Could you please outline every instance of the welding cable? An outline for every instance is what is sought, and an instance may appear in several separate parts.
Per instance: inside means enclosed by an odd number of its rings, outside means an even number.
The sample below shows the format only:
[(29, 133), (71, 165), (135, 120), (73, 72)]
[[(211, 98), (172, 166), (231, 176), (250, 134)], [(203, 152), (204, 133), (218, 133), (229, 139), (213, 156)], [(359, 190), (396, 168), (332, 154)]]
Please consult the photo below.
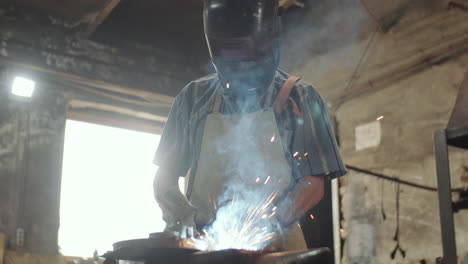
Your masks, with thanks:
[(395, 258), (397, 251), (401, 254), (404, 259), (406, 256), (406, 251), (401, 247), (400, 243), (400, 239), (399, 235), (400, 231), (400, 183), (396, 183), (398, 184), (395, 186), (396, 196), (396, 227), (395, 234), (393, 238), (393, 239), (396, 243), (396, 245), (392, 252), (390, 254), (391, 260), (395, 259)]
[[(393, 182), (399, 183), (404, 185), (424, 190), (437, 192), (438, 188), (436, 187), (428, 186), (415, 183), (399, 179), (400, 178), (388, 176), (383, 174), (374, 172), (364, 169), (355, 167), (350, 165), (346, 165), (347, 168), (351, 170), (371, 176), (386, 180)], [(461, 192), (467, 188), (454, 188), (450, 190), (452, 191), (450, 192)]]
[[(346, 86), (345, 85), (344, 91), (346, 92), (350, 91), (353, 87), (355, 83), (359, 78), (358, 74), (361, 69), (365, 66), (367, 61), (366, 61), (368, 53), (370, 52), (373, 47), (374, 42), (376, 38), (376, 36), (379, 30), (380, 26), (377, 24), (376, 28), (372, 32), (368, 42), (361, 55)], [(341, 106), (346, 102), (346, 98), (345, 97), (341, 97), (337, 102), (334, 107), (333, 107), (331, 112), (336, 113)]]
[(384, 180), (382, 180), (381, 185), (381, 212), (383, 220), (386, 220), (386, 214), (384, 208)]

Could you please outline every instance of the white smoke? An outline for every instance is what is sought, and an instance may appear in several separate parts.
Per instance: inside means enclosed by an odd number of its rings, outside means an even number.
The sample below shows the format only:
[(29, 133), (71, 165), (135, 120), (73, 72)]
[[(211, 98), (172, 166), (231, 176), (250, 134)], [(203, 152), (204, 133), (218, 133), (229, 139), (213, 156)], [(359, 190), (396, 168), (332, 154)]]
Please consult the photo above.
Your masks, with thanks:
[[(263, 141), (271, 144), (280, 138), (275, 134), (276, 129), (272, 131), (268, 129), (272, 123), (265, 122), (264, 117), (254, 114), (242, 114), (238, 120), (235, 116), (225, 116), (224, 125), (218, 129), (225, 133), (222, 137), (215, 139), (216, 153), (229, 161), (225, 173), (229, 180), (225, 185), (224, 191), (217, 199), (217, 209), (214, 222), (204, 230), (205, 234), (198, 243), (199, 248), (205, 250), (219, 250), (231, 248), (249, 250), (262, 250), (278, 237), (281, 242), (282, 231), (276, 216), (275, 202), (281, 195), (280, 191), (288, 187), (289, 182), (275, 179), (267, 173), (281, 169), (279, 164), (272, 163), (262, 149), (262, 145), (258, 141)], [(265, 135), (260, 135), (260, 139), (251, 131), (264, 131)], [(276, 126), (274, 116), (271, 121)]]

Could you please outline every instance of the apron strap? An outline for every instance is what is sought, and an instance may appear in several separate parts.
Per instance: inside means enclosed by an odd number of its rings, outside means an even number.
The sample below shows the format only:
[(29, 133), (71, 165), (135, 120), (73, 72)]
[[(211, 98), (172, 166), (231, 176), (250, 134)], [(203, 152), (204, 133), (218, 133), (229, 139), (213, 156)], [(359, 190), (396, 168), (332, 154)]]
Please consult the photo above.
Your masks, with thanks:
[(268, 90), (268, 92), (266, 96), (266, 98), (264, 102), (263, 107), (265, 109), (271, 108), (271, 106), (273, 99), (275, 87), (274, 89), (274, 84), (273, 83)]
[(215, 113), (219, 113), (221, 105), (222, 97), (220, 90), (216, 90), (215, 95), (215, 100), (213, 104), (212, 112)]
[(281, 88), (280, 92), (279, 92), (277, 97), (273, 106), (274, 111), (278, 114), (282, 113), (285, 109), (289, 98), (289, 96), (296, 82), (300, 80), (300, 78), (295, 76), (290, 76), (286, 81)]

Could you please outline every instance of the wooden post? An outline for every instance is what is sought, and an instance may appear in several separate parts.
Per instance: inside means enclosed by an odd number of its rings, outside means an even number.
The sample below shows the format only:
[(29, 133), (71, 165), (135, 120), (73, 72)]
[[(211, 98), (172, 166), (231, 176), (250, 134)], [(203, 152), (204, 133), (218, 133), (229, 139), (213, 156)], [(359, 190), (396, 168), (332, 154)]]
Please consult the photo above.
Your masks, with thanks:
[(3, 264), (4, 262), (4, 256), (6, 241), (6, 236), (4, 234), (0, 233), (0, 264)]

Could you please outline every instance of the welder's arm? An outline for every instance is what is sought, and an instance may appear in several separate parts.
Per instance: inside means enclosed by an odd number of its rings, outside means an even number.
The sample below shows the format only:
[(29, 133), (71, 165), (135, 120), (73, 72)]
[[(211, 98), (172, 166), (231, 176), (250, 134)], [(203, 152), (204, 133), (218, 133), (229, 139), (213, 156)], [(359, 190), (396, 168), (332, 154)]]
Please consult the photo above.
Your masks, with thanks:
[(278, 206), (277, 212), (277, 216), (280, 222), (283, 226), (287, 226), (293, 223), (318, 204), (322, 199), (324, 195), (324, 177), (320, 176), (308, 176), (301, 179), (287, 196), (287, 197), (280, 202)]
[(178, 177), (174, 177), (170, 170), (163, 167), (160, 167), (155, 177), (153, 186), (154, 188), (154, 195), (156, 200), (162, 211), (163, 219), (166, 223), (166, 227), (165, 231), (174, 233), (182, 238), (193, 236), (195, 223), (194, 218), (196, 210), (190, 203), (184, 194), (180, 190), (178, 184)]

